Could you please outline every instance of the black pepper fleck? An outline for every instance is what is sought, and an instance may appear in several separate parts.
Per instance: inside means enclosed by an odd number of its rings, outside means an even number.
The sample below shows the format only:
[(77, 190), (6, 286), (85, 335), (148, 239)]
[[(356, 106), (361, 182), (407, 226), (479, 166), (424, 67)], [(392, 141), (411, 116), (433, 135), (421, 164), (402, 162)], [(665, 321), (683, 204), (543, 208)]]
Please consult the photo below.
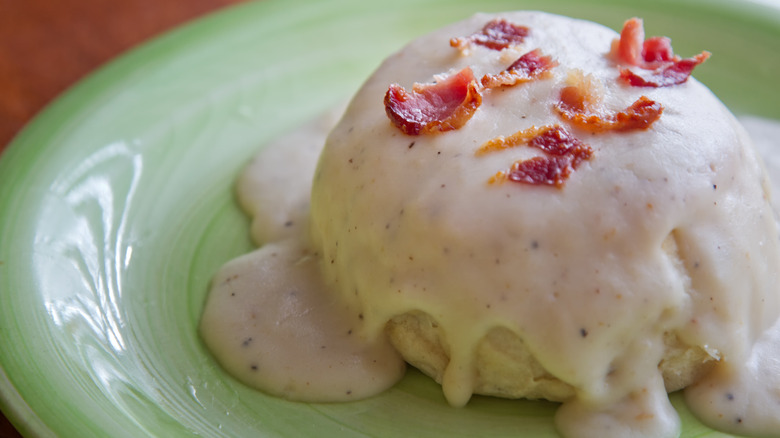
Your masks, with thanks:
[(539, 248), (539, 244), (538, 241), (535, 240), (531, 242), (531, 248), (533, 249), (537, 249)]
[(250, 368), (252, 371), (256, 371), (258, 370), (258, 366), (256, 364), (252, 364), (251, 366), (250, 364)]
[(408, 148), (410, 149), (415, 145), (415, 141), (413, 141), (409, 144)]
[(580, 330), (580, 334), (583, 338), (588, 336), (588, 332), (585, 328), (581, 328)]
[(285, 222), (284, 226), (287, 227), (291, 227), (294, 223), (294, 222), (290, 220), (286, 222)]
[(247, 347), (249, 346), (253, 339), (254, 338), (248, 337), (250, 338), (246, 338), (242, 343), (242, 346)]

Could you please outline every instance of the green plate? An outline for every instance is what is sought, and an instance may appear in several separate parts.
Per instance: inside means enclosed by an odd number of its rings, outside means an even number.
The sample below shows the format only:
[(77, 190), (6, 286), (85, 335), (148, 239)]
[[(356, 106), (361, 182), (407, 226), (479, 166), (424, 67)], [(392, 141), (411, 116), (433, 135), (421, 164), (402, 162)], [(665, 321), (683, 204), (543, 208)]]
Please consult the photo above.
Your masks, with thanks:
[[(196, 327), (211, 276), (223, 262), (250, 249), (248, 223), (233, 201), (232, 184), (240, 168), (265, 142), (349, 96), (384, 56), (415, 36), (480, 10), (541, 9), (601, 22), (617, 29), (628, 16), (644, 17), (648, 34), (672, 36), (676, 52), (686, 57), (707, 48), (714, 56), (695, 72), (736, 112), (780, 119), (779, 71), (780, 11), (765, 2), (648, 0), (643, 1), (515, 0), (485, 1), (407, 0), (388, 2), (341, 0), (327, 2), (266, 0), (229, 9), (170, 33), (116, 60), (65, 94), (24, 130), (0, 161), (0, 407), (24, 434), (43, 437), (234, 436), (258, 437), (327, 436), (513, 436), (554, 437), (553, 404), (476, 398), (464, 409), (448, 408), (437, 385), (412, 370), (393, 390), (366, 401), (342, 404), (299, 404), (276, 399), (244, 387), (217, 367), (197, 335)], [(673, 399), (683, 419), (685, 437), (722, 437), (697, 423), (676, 394)]]

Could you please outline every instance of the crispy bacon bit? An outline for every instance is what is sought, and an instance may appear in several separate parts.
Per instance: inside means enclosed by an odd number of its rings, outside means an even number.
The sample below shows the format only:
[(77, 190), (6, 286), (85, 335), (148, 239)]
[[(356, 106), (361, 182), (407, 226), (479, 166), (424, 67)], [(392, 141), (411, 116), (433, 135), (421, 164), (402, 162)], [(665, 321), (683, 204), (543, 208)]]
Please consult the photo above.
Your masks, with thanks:
[(587, 75), (578, 69), (573, 69), (569, 73), (566, 79), (567, 86), (562, 89), (560, 95), (560, 103), (563, 107), (572, 111), (583, 112), (587, 109), (595, 107), (602, 99), (605, 93), (603, 85), (597, 78), (592, 75)]
[(526, 160), (516, 161), (509, 170), (500, 175), (495, 176), (496, 180), (505, 179), (514, 182), (535, 185), (548, 185), (562, 188), (565, 181), (571, 174), (574, 169), (572, 156), (565, 156), (559, 157), (556, 156), (552, 157), (536, 157)]
[(643, 23), (641, 19), (634, 17), (625, 22), (619, 38), (613, 41), (611, 54), (618, 62), (635, 66), (639, 66), (643, 60), (642, 51), (643, 47), (644, 35)]
[(611, 128), (619, 131), (636, 130), (641, 130), (649, 128), (655, 121), (659, 119), (663, 111), (663, 105), (650, 99), (645, 96), (642, 96), (623, 111), (617, 113)]
[(450, 45), (461, 50), (468, 48), (471, 43), (483, 46), (490, 49), (499, 51), (507, 48), (513, 45), (517, 45), (523, 42), (524, 38), (530, 34), (530, 28), (514, 24), (502, 19), (494, 19), (489, 22), (482, 28), (480, 32), (475, 33), (468, 37), (451, 38)]
[(637, 73), (626, 67), (620, 69), (620, 78), (632, 86), (651, 87), (663, 87), (685, 83), (695, 67), (709, 58), (710, 53), (705, 51), (691, 58), (683, 59), (673, 53), (670, 39), (665, 37), (653, 37), (645, 40), (642, 19), (632, 18), (625, 22), (620, 37), (613, 42), (610, 54), (617, 63), (653, 71), (649, 74), (643, 74)]
[(528, 142), (529, 146), (535, 147), (550, 155), (561, 156), (571, 156), (577, 165), (584, 159), (589, 159), (592, 153), (591, 148), (583, 143), (563, 128), (557, 125), (554, 125), (535, 136)]
[(516, 132), (508, 137), (500, 136), (487, 141), (481, 145), (481, 146), (475, 153), (477, 156), (487, 154), (485, 153), (500, 151), (506, 149), (523, 145), (531, 141), (535, 137), (536, 137), (551, 128), (544, 126), (539, 128), (532, 126), (529, 128)]
[(562, 89), (559, 102), (555, 107), (561, 117), (578, 127), (595, 133), (609, 131), (619, 131), (640, 130), (649, 128), (655, 121), (659, 119), (663, 111), (663, 107), (658, 103), (646, 97), (642, 96), (624, 110), (616, 113), (601, 115), (593, 112), (591, 103), (586, 100), (585, 92), (578, 86), (567, 86)]
[(536, 185), (549, 185), (561, 188), (570, 175), (583, 161), (591, 158), (593, 152), (591, 148), (583, 143), (563, 128), (555, 124), (555, 126), (533, 127), (520, 131), (506, 138), (500, 137), (487, 142), (477, 151), (477, 155), (526, 144), (542, 151), (544, 155), (525, 160), (520, 160), (514, 163), (509, 170), (499, 172), (489, 179), (489, 183), (493, 184), (507, 180), (515, 182)]
[(385, 96), (384, 101), (387, 114), (393, 124), (406, 134), (415, 135), (455, 130), (463, 126), (473, 115), (482, 102), (482, 98), (475, 78), (471, 69), (467, 67), (459, 72), (433, 84), (414, 84), (412, 92), (407, 92), (401, 85), (391, 84)]
[(568, 112), (583, 112), (593, 104), (593, 102), (589, 100), (587, 93), (583, 92), (583, 89), (577, 86), (566, 86), (561, 91), (558, 106), (559, 108)]
[(481, 80), (482, 86), (486, 88), (495, 88), (505, 86), (510, 86), (549, 76), (552, 68), (559, 64), (549, 56), (542, 55), (541, 50), (535, 49), (524, 54), (502, 72), (494, 75), (484, 75)]
[(644, 63), (649, 64), (659, 62), (664, 63), (662, 62), (674, 61), (674, 55), (671, 45), (671, 40), (666, 37), (656, 37), (658, 36), (649, 38), (643, 42), (642, 49), (642, 56)]
[(705, 51), (691, 58), (679, 59), (655, 70), (648, 74), (641, 74), (634, 72), (627, 68), (620, 69), (620, 78), (635, 87), (662, 87), (685, 83), (695, 67), (708, 59), (711, 53)]

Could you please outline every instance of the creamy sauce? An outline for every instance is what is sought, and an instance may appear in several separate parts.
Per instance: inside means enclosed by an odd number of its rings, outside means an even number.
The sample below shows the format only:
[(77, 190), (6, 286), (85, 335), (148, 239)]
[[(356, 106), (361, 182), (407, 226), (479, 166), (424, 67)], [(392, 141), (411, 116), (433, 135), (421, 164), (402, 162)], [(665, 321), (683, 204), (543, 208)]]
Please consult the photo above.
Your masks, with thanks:
[[(203, 318), (201, 332), (222, 365), (243, 382), (272, 394), (301, 401), (338, 401), (358, 399), (378, 393), (394, 384), (403, 375), (403, 363), (390, 345), (383, 341), (367, 347), (349, 334), (350, 327), (359, 325), (346, 309), (335, 309), (333, 304), (321, 306), (327, 293), (313, 264), (316, 257), (305, 248), (302, 229), (299, 234), (269, 239), (283, 243), (271, 243), (226, 265), (213, 280), (213, 287)], [(279, 140), (262, 151), (242, 175), (239, 196), (257, 221), (274, 224), (268, 229), (285, 230), (287, 221), (298, 223), (307, 220), (309, 189), (303, 169), (313, 169), (331, 126), (339, 109)], [(766, 332), (752, 355), (748, 374), (715, 377), (687, 390), (694, 412), (704, 421), (718, 429), (732, 433), (760, 435), (762, 430), (777, 430), (780, 426), (776, 417), (780, 401), (780, 324)], [(615, 411), (597, 414), (580, 405), (569, 404), (559, 413), (561, 432), (566, 436), (602, 438), (602, 428), (617, 430), (619, 436), (632, 436), (632, 425), (615, 419), (641, 417), (642, 413), (656, 412), (668, 420), (651, 424), (638, 436), (674, 436), (679, 427), (679, 421), (667, 402), (661, 381), (660, 387), (640, 395), (638, 403), (617, 403)], [(741, 119), (765, 162), (771, 175), (774, 207), (780, 211), (777, 195), (780, 191), (780, 123), (753, 117)], [(285, 204), (300, 206), (282, 215), (277, 203), (254, 203), (261, 192), (280, 187), (294, 188), (285, 192)], [(260, 245), (271, 234), (266, 228), (253, 228), (253, 239)]]
[[(690, 407), (701, 419), (717, 429), (740, 434), (780, 436), (780, 326), (777, 321), (777, 284), (743, 284), (777, 278), (776, 229), (771, 211), (760, 207), (764, 193), (753, 190), (761, 172), (749, 154), (705, 163), (687, 162), (678, 174), (702, 172), (701, 180), (714, 193), (697, 200), (679, 199), (688, 187), (654, 185), (654, 172), (641, 164), (655, 156), (637, 156), (631, 174), (611, 173), (607, 163), (598, 171), (612, 178), (604, 205), (595, 210), (582, 209), (582, 223), (569, 223), (552, 234), (529, 235), (524, 229), (544, 229), (551, 216), (538, 217), (520, 227), (508, 227), (510, 235), (525, 237), (508, 246), (480, 230), (490, 225), (480, 216), (516, 194), (516, 187), (500, 187), (495, 195), (473, 190), (456, 176), (462, 172), (479, 179), (470, 154), (434, 140), (427, 144), (403, 145), (406, 175), (387, 173), (396, 163), (381, 163), (381, 155), (354, 148), (332, 153), (321, 164), (336, 191), (315, 193), (315, 223), (310, 227), (309, 190), (324, 140), (335, 119), (333, 113), (264, 149), (242, 176), (238, 186), (240, 202), (253, 218), (252, 235), (262, 248), (227, 264), (215, 277), (201, 323), (201, 335), (222, 365), (240, 380), (272, 394), (303, 401), (339, 401), (368, 397), (393, 385), (403, 375), (404, 363), (385, 337), (384, 326), (393, 316), (417, 309), (426, 310), (446, 331), (450, 357), (440, 381), (449, 403), (464, 406), (475, 389), (475, 347), (492, 327), (505, 326), (522, 336), (539, 362), (551, 373), (576, 389), (577, 396), (564, 402), (556, 416), (557, 427), (566, 437), (673, 437), (679, 434), (679, 418), (669, 402), (657, 364), (664, 356), (663, 332), (673, 330), (690, 345), (700, 345), (719, 363), (710, 375), (685, 391)], [(743, 120), (775, 181), (780, 181), (780, 125), (756, 119)], [(352, 130), (376, 126), (373, 112), (353, 104), (333, 141), (349, 145)], [(340, 160), (365, 176), (360, 180), (367, 189), (344, 190), (327, 160)], [(716, 217), (712, 222), (665, 223), (653, 235), (659, 216), (683, 221), (685, 208)], [(494, 133), (506, 122), (498, 101), (496, 112), (471, 124)], [(510, 260), (527, 260), (532, 252), (538, 278), (518, 278)], [(634, 233), (630, 241), (605, 244), (628, 223), (637, 223), (646, 234)], [(637, 196), (649, 207), (620, 218), (611, 214)], [(740, 218), (721, 214), (716, 204), (745, 205), (748, 213)], [(410, 138), (392, 133), (372, 132), (388, 141), (375, 147), (394, 147)], [(713, 134), (741, 143), (740, 129), (728, 124)], [(660, 128), (671, 138), (691, 128), (683, 122)], [(737, 228), (759, 244), (743, 243), (726, 231)], [(561, 253), (589, 263), (560, 266)], [(574, 182), (565, 190), (579, 196), (591, 189)], [(550, 115), (528, 112), (528, 124), (541, 123)], [(481, 242), (459, 242), (463, 226)], [(478, 164), (483, 170), (502, 165), (493, 157)], [(388, 80), (379, 75), (366, 87), (386, 87)], [(594, 241), (573, 246), (567, 233)], [(472, 200), (471, 204), (444, 204), (452, 196)], [(735, 294), (728, 284), (752, 290), (752, 295)], [(519, 199), (517, 203), (550, 202), (548, 197)], [(598, 47), (602, 40), (585, 40), (583, 46)], [(717, 120), (723, 117), (718, 106), (710, 116)], [(581, 53), (575, 48), (568, 53), (576, 62)], [(683, 184), (691, 184), (685, 175), (674, 175)], [(528, 295), (513, 293), (519, 283)], [(629, 141), (636, 150), (642, 139)], [(671, 92), (664, 102), (677, 99)], [(484, 278), (498, 279), (487, 286)]]
[(295, 400), (312, 402), (357, 400), (379, 393), (393, 385), (404, 375), (405, 363), (384, 338), (368, 338), (357, 331), (363, 317), (325, 290), (319, 271), (319, 256), (310, 249), (303, 224), (307, 222), (311, 178), (326, 135), (341, 111), (335, 110), (265, 148), (243, 173), (238, 183), (239, 201), (253, 216), (252, 235), (257, 244), (266, 243), (259, 249), (229, 262), (215, 276), (202, 318), (200, 330), (203, 338), (224, 368), (241, 381), (275, 395)]
[[(762, 334), (744, 360), (747, 365), (721, 367), (701, 381), (686, 389), (685, 396), (687, 403), (691, 409), (702, 421), (718, 430), (741, 435), (764, 436), (780, 436), (780, 319), (774, 325)], [(780, 211), (780, 145), (780, 122), (751, 117), (745, 117), (740, 120), (749, 134), (766, 165), (772, 185), (772, 201), (775, 212)]]
[(360, 324), (354, 313), (323, 291), (318, 270), (318, 259), (295, 238), (264, 245), (261, 249), (234, 260), (224, 266), (214, 280), (214, 285), (203, 318), (201, 333), (215, 355), (230, 373), (250, 385), (275, 395), (301, 401), (317, 402), (357, 400), (379, 393), (396, 383), (403, 375), (405, 363), (383, 339), (367, 339), (354, 329)]

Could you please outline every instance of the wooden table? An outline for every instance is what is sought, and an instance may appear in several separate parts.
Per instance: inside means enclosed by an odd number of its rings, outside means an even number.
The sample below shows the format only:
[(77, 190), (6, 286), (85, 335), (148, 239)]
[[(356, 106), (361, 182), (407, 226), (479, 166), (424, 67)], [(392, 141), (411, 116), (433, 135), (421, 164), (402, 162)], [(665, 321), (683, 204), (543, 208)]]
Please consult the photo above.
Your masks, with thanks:
[[(100, 0), (0, 0), (0, 154), (25, 124), (60, 93), (94, 69), (143, 41), (177, 25), (201, 15), (243, 0), (124, 0), (120, 1)], [(4, 416), (0, 414), (0, 438), (17, 438), (21, 436)]]

